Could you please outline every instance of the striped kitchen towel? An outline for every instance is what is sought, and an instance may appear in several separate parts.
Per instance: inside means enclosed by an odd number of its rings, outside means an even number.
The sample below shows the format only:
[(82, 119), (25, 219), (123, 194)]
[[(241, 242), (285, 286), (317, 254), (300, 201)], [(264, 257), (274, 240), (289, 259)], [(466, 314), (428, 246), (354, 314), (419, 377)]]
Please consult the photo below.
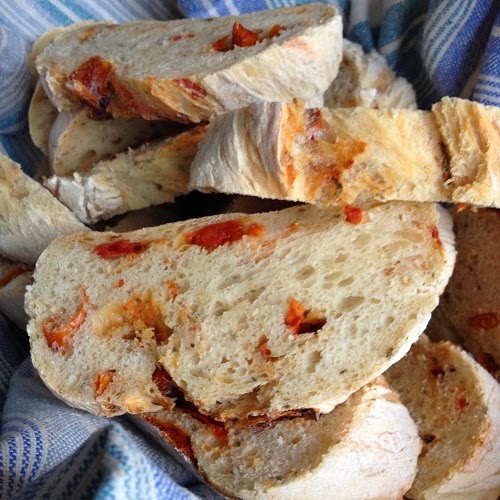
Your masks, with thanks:
[[(19, 331), (0, 317), (0, 498), (112, 498), (159, 499), (218, 498), (218, 496), (148, 439), (143, 439), (139, 431), (125, 418), (106, 420), (66, 406), (50, 394), (34, 371), (29, 360), (24, 332)], [(500, 105), (500, 2), (496, 0), (330, 0), (344, 15), (346, 37), (362, 44), (366, 50), (375, 49), (384, 54), (393, 69), (410, 80), (417, 92), (420, 106), (426, 108), (444, 95), (468, 97), (487, 104)], [(43, 158), (27, 135), (27, 109), (34, 82), (28, 66), (28, 53), (35, 39), (50, 28), (90, 19), (123, 22), (139, 18), (164, 20), (184, 16), (201, 17), (235, 14), (311, 2), (283, 0), (178, 0), (118, 0), (0, 0), (0, 150), (21, 164), (27, 173), (33, 174)]]

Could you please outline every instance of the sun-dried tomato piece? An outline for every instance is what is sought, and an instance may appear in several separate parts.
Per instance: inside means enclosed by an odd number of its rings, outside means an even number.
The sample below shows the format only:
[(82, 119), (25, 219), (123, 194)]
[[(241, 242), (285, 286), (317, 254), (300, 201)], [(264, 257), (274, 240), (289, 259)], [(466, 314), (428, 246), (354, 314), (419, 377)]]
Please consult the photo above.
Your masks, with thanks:
[(289, 310), (285, 318), (285, 325), (291, 329), (296, 336), (299, 333), (300, 327), (305, 318), (305, 309), (303, 305), (299, 302), (293, 298), (291, 298)]
[(463, 397), (462, 397), (457, 400), (457, 408), (461, 411), (465, 409), (468, 405), (468, 404), (467, 400)]
[(95, 375), (92, 385), (94, 392), (94, 396), (101, 396), (106, 390), (109, 385), (112, 381), (117, 370), (107, 370), (109, 371), (99, 372)]
[(277, 24), (272, 26), (266, 38), (272, 38), (278, 35), (282, 32), (287, 30), (287, 27), (285, 27)]
[(178, 451), (187, 457), (193, 462), (196, 461), (191, 443), (191, 439), (188, 433), (187, 433), (177, 425), (170, 421), (153, 416), (144, 416), (145, 420), (155, 426), (163, 437)]
[(232, 35), (232, 41), (235, 46), (243, 47), (247, 47), (255, 45), (262, 40), (261, 39), (259, 33), (254, 32), (246, 28), (239, 22), (235, 22), (233, 26)]
[(479, 364), (480, 363), (489, 373), (494, 374), (500, 369), (499, 365), (495, 361), (494, 357), (490, 354), (486, 352), (481, 352), (474, 356)]
[(499, 314), (492, 312), (485, 313), (479, 314), (468, 319), (468, 325), (473, 328), (483, 329), (487, 330), (495, 328), (500, 322)]
[(207, 95), (207, 91), (200, 86), (189, 79), (185, 78), (186, 79), (178, 79), (177, 82), (180, 87), (190, 92), (191, 96), (193, 100), (200, 100)]
[(255, 223), (251, 224), (246, 230), (242, 221), (238, 220), (229, 220), (224, 222), (207, 225), (202, 227), (197, 230), (185, 235), (185, 239), (188, 244), (200, 246), (210, 251), (212, 251), (220, 246), (240, 240), (246, 235), (253, 237), (258, 237), (262, 235), (264, 231), (264, 227)]
[(346, 221), (349, 223), (354, 224), (359, 224), (362, 220), (363, 215), (362, 210), (361, 208), (355, 207), (350, 205), (346, 205), (344, 208), (344, 213), (346, 217)]
[(262, 356), (265, 360), (269, 360), (272, 356), (272, 353), (267, 343), (267, 342), (260, 346), (259, 350)]
[(140, 254), (148, 248), (151, 242), (131, 242), (128, 240), (119, 240), (112, 242), (98, 245), (94, 248), (94, 252), (102, 258), (107, 259), (114, 259), (125, 256), (130, 256)]
[(221, 38), (214, 42), (212, 46), (216, 51), (222, 52), (226, 52), (232, 50), (234, 47), (231, 35), (227, 35), (227, 36)]
[(34, 268), (27, 266), (19, 265), (11, 269), (7, 274), (0, 278), (0, 288), (4, 287), (19, 276), (27, 272), (32, 272)]
[(59, 319), (54, 317), (49, 318), (41, 327), (48, 345), (51, 349), (57, 351), (59, 350), (63, 352), (68, 347), (69, 341), (77, 329), (85, 322), (87, 315), (88, 296), (84, 288), (81, 288), (82, 298), (81, 303), (74, 315), (65, 323), (61, 325), (59, 324)]
[(152, 378), (153, 381), (163, 396), (174, 396), (174, 392), (176, 391), (177, 387), (175, 383), (169, 373), (163, 368), (157, 367), (153, 373)]
[(111, 91), (109, 81), (113, 67), (112, 63), (103, 59), (99, 56), (94, 56), (83, 63), (69, 75), (68, 81), (69, 87), (81, 100), (99, 112), (104, 112), (109, 104)]
[(157, 343), (160, 344), (165, 343), (169, 338), (172, 333), (172, 329), (165, 324), (164, 318), (159, 305), (152, 300), (151, 293), (143, 294), (145, 295), (132, 297), (123, 307), (125, 314), (129, 316), (128, 322), (131, 323), (140, 320), (145, 328), (150, 329), (154, 332), (154, 337)]

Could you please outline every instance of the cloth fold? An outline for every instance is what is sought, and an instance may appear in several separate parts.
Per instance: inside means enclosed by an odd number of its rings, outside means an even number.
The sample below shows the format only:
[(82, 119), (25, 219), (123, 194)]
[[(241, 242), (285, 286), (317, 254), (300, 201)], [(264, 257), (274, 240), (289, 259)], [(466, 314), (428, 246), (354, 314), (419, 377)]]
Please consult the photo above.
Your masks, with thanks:
[[(17, 330), (0, 317), (0, 498), (107, 498), (161, 499), (220, 498), (172, 458), (156, 442), (144, 437), (126, 417), (108, 420), (69, 407), (57, 399), (45, 388), (28, 359), (26, 334)], [(472, 98), (486, 104), (500, 106), (500, 0), (355, 0), (330, 0), (343, 13), (346, 36), (369, 50), (376, 49), (384, 55), (393, 69), (412, 83), (417, 93), (420, 107), (427, 108), (444, 95)], [(43, 157), (32, 143), (27, 130), (27, 113), (33, 82), (27, 64), (30, 47), (37, 37), (51, 28), (91, 19), (124, 22), (139, 18), (165, 20), (184, 16), (197, 18), (235, 14), (311, 2), (307, 0), (179, 0), (178, 4), (172, 0), (22, 0), (15, 2), (0, 0), (0, 150), (22, 165), (27, 174), (34, 174)]]

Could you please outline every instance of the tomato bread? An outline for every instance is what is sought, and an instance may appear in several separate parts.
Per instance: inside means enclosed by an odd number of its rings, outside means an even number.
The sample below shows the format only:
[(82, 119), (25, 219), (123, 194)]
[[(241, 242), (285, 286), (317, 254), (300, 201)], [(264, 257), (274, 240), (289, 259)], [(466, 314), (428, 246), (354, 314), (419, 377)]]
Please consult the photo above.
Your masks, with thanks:
[[(264, 214), (246, 215), (230, 214), (186, 221), (124, 234), (81, 234), (57, 239), (37, 262), (34, 285), (28, 291), (27, 306), (33, 362), (47, 386), (72, 405), (105, 415), (148, 412), (175, 405), (169, 390), (176, 387), (203, 412), (221, 420), (307, 408), (327, 412), (402, 357), (424, 329), (452, 270), (454, 259), (453, 239), (449, 218), (433, 204), (388, 203), (365, 211), (358, 223), (341, 213), (322, 211), (314, 207), (301, 206)], [(100, 377), (107, 381), (98, 391)]]
[(89, 230), (79, 220), (46, 189), (21, 171), (20, 166), (5, 156), (0, 155), (0, 254), (15, 261), (34, 264), (38, 257), (50, 242), (59, 236)]
[(414, 500), (434, 498), (453, 498), (495, 500), (500, 493), (500, 387), (493, 377), (460, 348), (448, 342), (431, 343), (424, 334), (403, 359), (388, 369), (385, 375), (391, 387), (399, 393), (402, 402), (409, 410), (418, 427), (423, 444), (423, 450), (419, 458), (417, 476), (411, 489), (404, 497)]
[(381, 377), (353, 394), (348, 400), (317, 420), (310, 412), (300, 416), (290, 415), (274, 421), (235, 421), (222, 424), (196, 413), (190, 408), (180, 408), (141, 416), (142, 420), (152, 425), (170, 448), (174, 448), (207, 482), (226, 496), (245, 499), (255, 498), (292, 499), (304, 497), (305, 492), (314, 498), (331, 497), (333, 490), (337, 499), (360, 499), (401, 498), (411, 485), (416, 471), (416, 464), (421, 445), (415, 425), (396, 394), (390, 390)]
[[(342, 207), (346, 205), (362, 205), (393, 200), (466, 202), (486, 206), (500, 206), (500, 171), (495, 155), (500, 136), (494, 124), (500, 115), (497, 108), (454, 98), (445, 98), (431, 111), (353, 108), (307, 110), (299, 103), (270, 103), (258, 104), (213, 118), (191, 170), (190, 187), (194, 189), (306, 202), (326, 207)], [(466, 118), (468, 114), (477, 118), (477, 139)], [(488, 141), (493, 145), (484, 154), (482, 144)]]
[(166, 21), (139, 21), (121, 25), (99, 23), (62, 32), (42, 49), (35, 62), (42, 83), (49, 97), (60, 112), (80, 109), (82, 102), (99, 112), (107, 111), (116, 116), (198, 122), (209, 119), (213, 113), (221, 113), (255, 102), (314, 98), (324, 92), (337, 74), (342, 48), (342, 18), (332, 6), (319, 4), (276, 9), (271, 17), (267, 11), (246, 15), (208, 19)]

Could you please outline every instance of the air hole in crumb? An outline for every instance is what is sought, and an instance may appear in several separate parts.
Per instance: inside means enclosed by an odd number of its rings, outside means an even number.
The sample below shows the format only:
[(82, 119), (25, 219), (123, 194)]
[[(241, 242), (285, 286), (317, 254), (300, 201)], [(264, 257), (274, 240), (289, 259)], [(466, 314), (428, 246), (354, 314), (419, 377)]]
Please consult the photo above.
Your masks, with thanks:
[(360, 305), (366, 300), (363, 296), (350, 296), (345, 298), (344, 298), (341, 303), (340, 307), (344, 312), (346, 311), (350, 311), (354, 309)]
[(320, 351), (314, 351), (309, 354), (307, 364), (307, 368), (308, 373), (314, 373), (316, 370), (318, 364), (321, 360), (322, 356)]
[(338, 283), (338, 287), (342, 288), (350, 285), (354, 282), (354, 278), (350, 277), (343, 280)]
[(310, 265), (307, 265), (302, 268), (297, 272), (296, 277), (296, 278), (300, 280), (304, 280), (313, 275), (316, 271), (314, 267)]
[(334, 262), (337, 263), (341, 263), (347, 261), (348, 257), (348, 254), (346, 253), (339, 252), (336, 256)]

